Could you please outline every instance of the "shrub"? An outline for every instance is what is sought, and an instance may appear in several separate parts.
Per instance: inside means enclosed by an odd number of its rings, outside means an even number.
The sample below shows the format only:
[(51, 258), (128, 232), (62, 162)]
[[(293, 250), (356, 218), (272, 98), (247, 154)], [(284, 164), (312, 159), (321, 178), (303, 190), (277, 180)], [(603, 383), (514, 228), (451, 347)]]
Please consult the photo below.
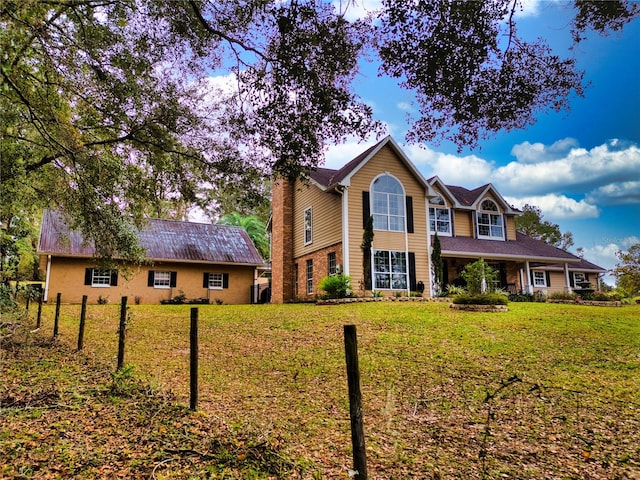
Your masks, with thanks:
[(508, 305), (508, 297), (499, 293), (489, 293), (473, 295), (468, 293), (454, 295), (453, 304), (474, 305)]
[(460, 275), (465, 282), (466, 280), (468, 292), (473, 295), (492, 292), (493, 291), (498, 280), (498, 272), (487, 264), (483, 259), (482, 259), (466, 265)]
[(554, 292), (549, 295), (549, 299), (556, 300), (575, 300), (576, 298), (576, 294), (574, 293), (562, 292)]
[(322, 278), (319, 284), (319, 289), (325, 291), (327, 298), (344, 298), (350, 295), (351, 289), (351, 280), (350, 276), (343, 274), (336, 274), (338, 275), (329, 276)]
[(533, 302), (534, 300), (534, 295), (531, 293), (520, 293), (516, 294), (510, 294), (507, 299), (511, 302)]

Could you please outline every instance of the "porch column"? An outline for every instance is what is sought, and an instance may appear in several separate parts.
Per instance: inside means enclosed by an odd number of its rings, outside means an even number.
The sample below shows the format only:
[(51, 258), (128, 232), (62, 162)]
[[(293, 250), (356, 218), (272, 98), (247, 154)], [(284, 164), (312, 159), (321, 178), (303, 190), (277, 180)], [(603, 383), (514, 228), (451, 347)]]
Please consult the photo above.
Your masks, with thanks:
[(569, 294), (570, 293), (572, 292), (572, 288), (571, 288), (569, 276), (568, 263), (565, 262), (564, 265), (565, 280), (566, 290)]
[(525, 261), (526, 279), (527, 280), (526, 285), (527, 285), (527, 289), (526, 289), (528, 293), (533, 294), (533, 286), (531, 283), (531, 274), (529, 260)]

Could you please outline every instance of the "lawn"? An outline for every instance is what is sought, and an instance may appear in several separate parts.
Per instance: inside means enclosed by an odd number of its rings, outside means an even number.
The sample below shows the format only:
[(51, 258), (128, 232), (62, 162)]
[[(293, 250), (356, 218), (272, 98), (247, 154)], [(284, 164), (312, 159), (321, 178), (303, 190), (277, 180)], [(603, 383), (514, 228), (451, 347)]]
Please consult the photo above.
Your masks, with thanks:
[[(0, 454), (12, 459), (4, 474), (16, 477), (21, 467), (23, 478), (110, 477), (119, 472), (126, 478), (346, 478), (351, 463), (348, 398), (342, 325), (357, 325), (369, 479), (427, 478), (640, 479), (640, 305), (616, 308), (512, 302), (507, 313), (470, 313), (450, 310), (447, 303), (370, 303), (329, 306), (301, 305), (199, 306), (199, 412), (189, 413), (189, 306), (130, 306), (125, 357), (128, 367), (115, 378), (119, 305), (88, 306), (84, 352), (75, 353), (80, 306), (62, 306), (58, 341), (47, 341), (53, 330), (54, 306), (45, 306), (41, 330), (29, 340), (37, 359), (13, 348), (3, 351), (1, 372), (4, 378)], [(66, 461), (51, 462), (53, 453)]]

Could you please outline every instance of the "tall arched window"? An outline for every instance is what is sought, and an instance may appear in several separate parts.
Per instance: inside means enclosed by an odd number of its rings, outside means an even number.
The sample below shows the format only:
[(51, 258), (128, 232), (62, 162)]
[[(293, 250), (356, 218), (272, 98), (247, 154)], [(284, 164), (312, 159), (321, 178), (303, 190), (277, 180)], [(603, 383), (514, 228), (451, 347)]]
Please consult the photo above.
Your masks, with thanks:
[(503, 218), (495, 202), (489, 199), (487, 199), (482, 201), (479, 211), (477, 213), (477, 220), (478, 238), (497, 239), (504, 239)]
[(374, 229), (403, 232), (405, 229), (405, 202), (404, 189), (398, 180), (387, 174), (383, 174), (375, 179), (372, 186), (372, 209), (374, 220)]

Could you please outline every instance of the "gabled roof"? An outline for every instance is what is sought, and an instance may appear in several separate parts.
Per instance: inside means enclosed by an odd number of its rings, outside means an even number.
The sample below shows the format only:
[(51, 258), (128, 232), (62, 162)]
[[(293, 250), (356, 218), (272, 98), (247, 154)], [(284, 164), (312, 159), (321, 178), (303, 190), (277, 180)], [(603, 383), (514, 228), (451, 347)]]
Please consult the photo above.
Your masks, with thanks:
[[(173, 261), (189, 263), (233, 264), (262, 266), (264, 263), (244, 228), (240, 227), (156, 219), (149, 219), (147, 224), (138, 233), (139, 245), (145, 249), (145, 258), (154, 261)], [(43, 218), (38, 248), (38, 254), (91, 258), (96, 254), (92, 245), (86, 245), (81, 234), (76, 231), (69, 231), (62, 215), (58, 211), (45, 210)]]
[(489, 183), (471, 190), (469, 190), (460, 186), (447, 186), (449, 191), (455, 196), (461, 208), (478, 209), (480, 202), (484, 199), (487, 194), (491, 193), (498, 201), (502, 206), (506, 214), (521, 214), (519, 210), (514, 208), (508, 203), (491, 183)]
[(522, 261), (539, 262), (547, 264), (560, 263), (579, 264), (581, 259), (570, 253), (550, 245), (542, 241), (535, 239), (516, 231), (516, 241), (502, 241), (478, 239), (470, 237), (440, 237), (442, 256), (451, 256), (471, 258), (481, 257), (491, 259), (500, 259)]
[(370, 147), (350, 161), (338, 170), (319, 168), (309, 173), (310, 178), (326, 191), (332, 190), (339, 186), (348, 186), (352, 176), (385, 146), (389, 146), (412, 173), (419, 182), (423, 185), (429, 196), (434, 196), (433, 192), (429, 184), (423, 176), (391, 136), (387, 136), (379, 142)]

